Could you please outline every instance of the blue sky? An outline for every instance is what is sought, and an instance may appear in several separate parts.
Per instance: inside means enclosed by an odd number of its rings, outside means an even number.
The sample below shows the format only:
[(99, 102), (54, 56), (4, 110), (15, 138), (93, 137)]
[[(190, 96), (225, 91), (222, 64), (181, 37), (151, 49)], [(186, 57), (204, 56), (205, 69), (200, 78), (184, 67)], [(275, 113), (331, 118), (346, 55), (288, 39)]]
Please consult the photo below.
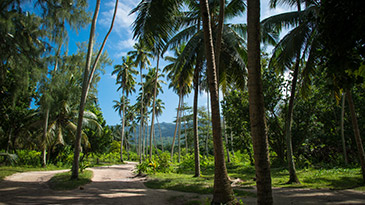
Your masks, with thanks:
[[(135, 18), (135, 15), (129, 15), (130, 11), (137, 5), (139, 1), (133, 0), (124, 0), (119, 2), (118, 12), (113, 30), (106, 44), (104, 51), (108, 52), (109, 56), (113, 61), (113, 65), (105, 68), (106, 71), (104, 75), (101, 75), (101, 79), (98, 85), (98, 97), (100, 106), (108, 125), (120, 124), (120, 116), (113, 110), (113, 100), (119, 100), (121, 96), (121, 92), (117, 92), (117, 87), (115, 77), (111, 75), (114, 65), (121, 64), (121, 58), (127, 54), (127, 52), (133, 50), (133, 46), (136, 41), (133, 38), (132, 27), (131, 25)], [(109, 28), (114, 10), (115, 2), (114, 0), (102, 0), (96, 31), (97, 43), (101, 44)], [(168, 88), (168, 84), (163, 86), (164, 92), (158, 96), (165, 104), (165, 109), (163, 113), (159, 118), (159, 122), (172, 122), (176, 116), (176, 109), (178, 102), (178, 95)], [(76, 52), (76, 42), (83, 42), (88, 40), (89, 36), (89, 26), (77, 32), (71, 32), (69, 35), (69, 49), (71, 53)], [(268, 8), (268, 0), (261, 0), (261, 20), (272, 15), (288, 11), (290, 8), (279, 6), (274, 10)], [(206, 93), (202, 93), (199, 97), (199, 106), (206, 106), (207, 102), (207, 97)], [(242, 16), (231, 20), (235, 23), (242, 23), (246, 22), (246, 16)], [(186, 103), (191, 106), (193, 101), (193, 93), (184, 99)], [(90, 1), (89, 11), (93, 12), (95, 8), (95, 1)], [(131, 103), (134, 104), (136, 94), (131, 96)], [(162, 62), (159, 67), (162, 68), (168, 63)], [(154, 61), (151, 67), (155, 67), (156, 63)], [(140, 82), (140, 78), (136, 78), (137, 82)], [(137, 85), (136, 90), (140, 89)]]

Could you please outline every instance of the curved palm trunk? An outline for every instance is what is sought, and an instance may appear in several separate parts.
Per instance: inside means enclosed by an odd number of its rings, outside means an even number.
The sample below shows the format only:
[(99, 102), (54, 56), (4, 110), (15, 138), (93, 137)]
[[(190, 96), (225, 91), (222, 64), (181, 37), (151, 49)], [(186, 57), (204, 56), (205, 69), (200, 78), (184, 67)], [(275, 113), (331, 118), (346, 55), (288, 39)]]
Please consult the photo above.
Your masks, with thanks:
[[(179, 125), (178, 130), (178, 161), (180, 164), (181, 156), (181, 117), (179, 117), (178, 122)], [(180, 109), (180, 115), (181, 115), (184, 103), (184, 97), (182, 97)]]
[(292, 139), (291, 132), (292, 124), (293, 112), (294, 104), (296, 89), (298, 75), (299, 71), (299, 67), (300, 57), (301, 56), (297, 55), (293, 76), (291, 88), (291, 95), (290, 95), (288, 111), (285, 128), (286, 137), (287, 153), (287, 159), (289, 171), (289, 175), (290, 177), (288, 183), (287, 181), (288, 184), (295, 183), (300, 183), (300, 182), (296, 174), (295, 164), (294, 161), (293, 156)]
[[(123, 109), (122, 107), (123, 113), (122, 124), (121, 137), (121, 141), (120, 156), (120, 161), (123, 162), (124, 162), (123, 157), (123, 152), (124, 136), (125, 120), (125, 115), (126, 117), (125, 110), (125, 98), (123, 98)], [(127, 95), (126, 96), (127, 98)]]
[(359, 159), (361, 166), (362, 173), (363, 179), (363, 183), (365, 183), (365, 155), (364, 151), (360, 134), (360, 132), (356, 115), (355, 108), (352, 98), (352, 95), (350, 90), (347, 90), (346, 93), (347, 98), (351, 115), (352, 122), (355, 139), (357, 146)]
[(74, 155), (74, 160), (72, 168), (72, 174), (71, 179), (78, 179), (79, 161), (81, 146), (82, 120), (83, 122), (84, 110), (85, 106), (89, 88), (98, 62), (104, 47), (113, 27), (116, 15), (118, 6), (118, 0), (116, 0), (114, 12), (112, 19), (111, 25), (109, 30), (105, 37), (103, 42), (96, 57), (95, 61), (91, 69), (90, 68), (91, 64), (91, 60), (94, 41), (96, 22), (100, 7), (100, 0), (97, 0), (96, 6), (92, 22), (90, 33), (88, 49), (86, 64), (83, 83), (82, 88), (82, 93), (80, 102), (78, 122), (77, 126)]
[(249, 103), (249, 107), (251, 130), (251, 134), (253, 143), (255, 164), (257, 182), (256, 180), (257, 188), (257, 204), (273, 204), (270, 167), (267, 135), (266, 128), (263, 91), (262, 84), (260, 58), (260, 0), (248, 0), (247, 12), (248, 32), (248, 81)]
[(152, 135), (154, 131), (154, 127), (155, 111), (155, 104), (156, 100), (157, 86), (158, 79), (159, 63), (159, 53), (157, 56), (156, 77), (156, 78), (154, 86), (153, 100), (152, 111), (151, 129), (150, 132), (150, 149), (149, 158), (151, 162), (152, 160)]
[(199, 145), (198, 126), (198, 116), (197, 118), (198, 112), (198, 104), (199, 84), (200, 73), (202, 62), (199, 57), (196, 67), (194, 71), (194, 94), (193, 113), (193, 124), (194, 144), (194, 150), (195, 168), (195, 172), (194, 177), (199, 177), (201, 176), (200, 165), (200, 160)]
[(346, 143), (344, 133), (344, 118), (345, 106), (346, 92), (344, 92), (342, 101), (341, 114), (341, 135), (343, 151), (344, 156), (345, 164), (349, 164), (348, 163), (346, 148)]
[(215, 63), (215, 58), (213, 45), (212, 32), (210, 25), (209, 12), (210, 14), (207, 0), (200, 0), (201, 13), (203, 20), (203, 26), (205, 47), (207, 60), (207, 64), (210, 94), (211, 104), (213, 131), (214, 158), (215, 160), (214, 183), (213, 197), (212, 204), (231, 203), (233, 200), (233, 193), (228, 176), (224, 156), (223, 140), (222, 139), (219, 104), (218, 87), (217, 76), (217, 71)]
[(79, 160), (81, 148), (81, 140), (82, 122), (84, 113), (84, 109), (86, 101), (88, 91), (88, 87), (87, 83), (88, 83), (89, 72), (91, 64), (94, 41), (96, 22), (100, 7), (100, 0), (97, 0), (96, 6), (92, 22), (90, 33), (88, 49), (87, 57), (86, 61), (86, 65), (84, 73), (84, 78), (82, 88), (82, 94), (80, 103), (79, 112), (78, 122), (76, 135), (73, 165), (72, 168), (72, 174), (71, 179), (78, 179), (79, 164)]
[(180, 89), (179, 100), (177, 112), (176, 123), (175, 127), (173, 140), (171, 148), (171, 160), (173, 160), (174, 147), (176, 138), (177, 131), (179, 119), (181, 104), (182, 95), (182, 91)]
[[(300, 182), (296, 174), (295, 164), (294, 161), (293, 157), (292, 138), (291, 132), (292, 124), (293, 112), (295, 96), (297, 80), (299, 71), (300, 55), (300, 51), (297, 53), (295, 67), (293, 75), (291, 90), (291, 94), (289, 102), (288, 114), (287, 116), (285, 128), (286, 141), (287, 151), (287, 159), (289, 171), (289, 180), (286, 184), (296, 183), (300, 183)], [(297, 2), (298, 10), (300, 13), (301, 9), (300, 2), (299, 0)]]

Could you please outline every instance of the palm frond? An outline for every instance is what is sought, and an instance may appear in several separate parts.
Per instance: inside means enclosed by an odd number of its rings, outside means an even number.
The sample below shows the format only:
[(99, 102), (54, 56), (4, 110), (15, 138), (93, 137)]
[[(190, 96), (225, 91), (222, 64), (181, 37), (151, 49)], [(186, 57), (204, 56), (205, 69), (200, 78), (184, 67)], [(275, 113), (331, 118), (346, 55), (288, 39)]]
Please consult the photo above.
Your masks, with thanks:
[(225, 19), (230, 19), (235, 17), (240, 16), (245, 12), (247, 6), (245, 2), (241, 0), (233, 0), (229, 2), (225, 9)]
[(288, 33), (277, 45), (274, 49), (273, 52), (272, 58), (270, 60), (269, 67), (274, 69), (279, 72), (283, 73), (285, 69), (290, 68), (293, 61), (297, 55), (299, 53), (300, 53), (303, 48), (306, 44), (306, 42), (308, 39), (310, 35), (310, 29), (307, 24), (301, 24)]

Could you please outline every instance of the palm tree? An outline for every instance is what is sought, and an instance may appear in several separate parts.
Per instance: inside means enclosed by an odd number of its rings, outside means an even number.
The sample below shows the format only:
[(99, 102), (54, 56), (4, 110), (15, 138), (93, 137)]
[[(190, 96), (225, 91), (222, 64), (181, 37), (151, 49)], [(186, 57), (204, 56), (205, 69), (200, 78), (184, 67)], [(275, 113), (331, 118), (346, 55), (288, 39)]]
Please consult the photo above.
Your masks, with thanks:
[(179, 96), (179, 102), (177, 110), (176, 124), (174, 134), (172, 145), (171, 154), (171, 158), (172, 160), (173, 156), (175, 142), (178, 126), (180, 123), (180, 119), (181, 107), (183, 103), (183, 97), (186, 95), (190, 92), (192, 82), (193, 72), (191, 64), (184, 64), (179, 61), (178, 60), (179, 56), (184, 49), (185, 45), (180, 46), (182, 47), (175, 47), (174, 52), (175, 57), (168, 56), (164, 58), (171, 63), (164, 68), (164, 72), (168, 72), (167, 78), (172, 81), (171, 82), (168, 88), (173, 88), (173, 89)]
[[(140, 126), (139, 139), (140, 140), (142, 136), (143, 127), (144, 109), (144, 104), (143, 97), (144, 93), (143, 78), (143, 74), (142, 70), (146, 68), (147, 65), (151, 65), (149, 58), (153, 58), (153, 55), (148, 51), (146, 49), (145, 43), (142, 41), (138, 42), (132, 47), (136, 50), (128, 52), (128, 54), (134, 61), (135, 66), (139, 66), (140, 68), (141, 86), (142, 90), (141, 99), (141, 106), (140, 110), (141, 116)], [(141, 146), (139, 142), (140, 164), (142, 160), (141, 150)]]
[(273, 204), (271, 184), (271, 178), (268, 145), (268, 141), (266, 129), (265, 115), (261, 73), (260, 56), (260, 0), (248, 0), (247, 10), (247, 16), (248, 28), (247, 32), (248, 36), (248, 61), (247, 65), (248, 69), (248, 82), (249, 102), (249, 106), (251, 130), (251, 134), (253, 142), (254, 153), (256, 174), (257, 194), (257, 204)]
[(156, 122), (157, 120), (160, 135), (160, 139), (161, 147), (162, 152), (164, 152), (164, 144), (162, 138), (162, 133), (159, 121), (158, 122), (158, 117), (162, 114), (163, 110), (164, 108), (165, 110), (164, 103), (161, 99), (157, 99), (156, 102), (155, 108), (156, 114)]
[[(315, 21), (313, 22), (312, 17), (317, 15), (318, 6), (314, 3), (304, 0), (282, 0), (278, 2), (277, 0), (271, 0), (270, 2), (272, 7), (276, 7), (277, 3), (286, 4), (292, 6), (296, 5), (298, 9), (297, 11), (280, 14), (268, 18), (262, 21), (262, 24), (265, 30), (272, 29), (279, 31), (284, 27), (295, 26), (275, 47), (270, 62), (270, 67), (274, 68), (283, 73), (286, 68), (293, 67), (293, 76), (291, 84), (291, 91), (285, 126), (285, 130), (287, 150), (287, 159), (289, 170), (289, 181), (286, 183), (300, 183), (300, 182), (296, 174), (295, 165), (293, 157), (292, 137), (291, 135), (292, 119), (294, 108), (294, 103), (297, 83), (299, 74), (301, 73), (303, 80), (303, 88), (302, 90), (304, 94), (308, 89), (310, 74), (313, 72), (314, 62), (318, 54), (317, 49), (319, 45), (318, 40), (318, 34)], [(300, 62), (308, 58), (305, 68), (301, 72)], [(306, 8), (302, 12), (301, 7), (302, 2), (307, 4)]]
[(214, 152), (215, 164), (214, 185), (213, 198), (212, 203), (215, 204), (225, 203), (229, 203), (233, 201), (233, 192), (229, 181), (226, 167), (224, 157), (224, 153), (223, 142), (221, 136), (221, 126), (219, 108), (219, 103), (217, 73), (214, 50), (213, 44), (212, 31), (211, 24), (210, 13), (207, 0), (200, 0), (201, 15), (202, 17), (203, 23), (204, 39), (206, 52), (207, 66), (207, 71), (209, 83), (211, 104), (213, 131)]
[[(123, 162), (123, 145), (124, 136), (125, 120), (126, 116), (125, 109), (126, 106), (128, 101), (128, 95), (135, 91), (134, 87), (136, 83), (135, 79), (133, 75), (135, 75), (139, 73), (137, 71), (133, 69), (133, 63), (130, 57), (129, 56), (121, 58), (123, 63), (120, 65), (116, 65), (114, 70), (111, 75), (113, 75), (117, 73), (117, 84), (120, 84), (120, 86), (117, 90), (122, 89), (123, 96), (120, 100), (120, 104), (122, 105), (122, 110), (123, 114), (122, 123), (121, 144), (121, 152), (120, 154), (121, 158), (121, 162)], [(121, 117), (121, 113), (119, 112), (119, 113)]]
[(121, 138), (120, 136), (121, 145), (120, 152), (121, 150), (120, 157), (121, 162), (123, 162), (123, 156), (122, 152), (123, 150), (124, 136), (125, 120), (126, 116), (125, 112), (125, 108), (129, 106), (129, 101), (126, 96), (122, 96), (119, 101), (115, 100), (113, 100), (114, 103), (113, 107), (118, 113), (122, 118), (121, 133), (120, 131)]
[(87, 55), (84, 73), (84, 77), (82, 85), (82, 92), (80, 101), (79, 114), (77, 126), (76, 139), (75, 143), (74, 156), (71, 179), (78, 179), (79, 165), (81, 139), (82, 131), (82, 127), (84, 111), (90, 85), (93, 79), (94, 73), (99, 61), (106, 42), (112, 30), (114, 23), (117, 11), (118, 5), (119, 0), (116, 0), (115, 6), (110, 28), (104, 39), (104, 40), (99, 50), (95, 60), (92, 67), (91, 66), (92, 57), (94, 42), (95, 31), (97, 18), (99, 13), (100, 5), (100, 0), (97, 0), (93, 18), (92, 21), (90, 32)]
[(164, 77), (164, 75), (160, 75), (158, 72), (158, 67), (155, 68), (151, 69), (150, 69), (147, 75), (145, 76), (146, 80), (144, 86), (146, 101), (149, 102), (152, 100), (152, 111), (151, 109), (152, 114), (150, 132), (150, 141), (149, 147), (150, 145), (149, 154), (149, 159), (151, 162), (152, 158), (152, 140), (154, 133), (154, 120), (156, 108), (156, 98), (159, 94), (161, 91), (163, 94), (163, 90), (161, 84), (165, 84), (167, 83), (159, 79), (159, 77)]

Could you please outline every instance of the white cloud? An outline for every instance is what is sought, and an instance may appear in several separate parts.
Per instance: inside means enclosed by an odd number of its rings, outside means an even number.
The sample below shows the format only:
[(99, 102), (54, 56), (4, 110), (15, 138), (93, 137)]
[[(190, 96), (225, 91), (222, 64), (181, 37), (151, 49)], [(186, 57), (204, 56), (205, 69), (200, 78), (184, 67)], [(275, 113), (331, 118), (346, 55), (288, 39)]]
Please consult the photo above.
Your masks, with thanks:
[(126, 40), (122, 40), (118, 42), (117, 46), (119, 50), (127, 49), (129, 50), (133, 48), (133, 45), (137, 42), (134, 39), (130, 38)]
[[(137, 6), (137, 1), (125, 0), (127, 1), (123, 1), (123, 3), (119, 2), (114, 26), (113, 31), (117, 33), (119, 36), (130, 35), (132, 34), (132, 29), (131, 25), (135, 19), (135, 15), (129, 15), (131, 10)], [(105, 9), (101, 12), (101, 17), (99, 22), (102, 26), (109, 27), (111, 22), (114, 11), (115, 3), (114, 1), (109, 1), (103, 5)]]

